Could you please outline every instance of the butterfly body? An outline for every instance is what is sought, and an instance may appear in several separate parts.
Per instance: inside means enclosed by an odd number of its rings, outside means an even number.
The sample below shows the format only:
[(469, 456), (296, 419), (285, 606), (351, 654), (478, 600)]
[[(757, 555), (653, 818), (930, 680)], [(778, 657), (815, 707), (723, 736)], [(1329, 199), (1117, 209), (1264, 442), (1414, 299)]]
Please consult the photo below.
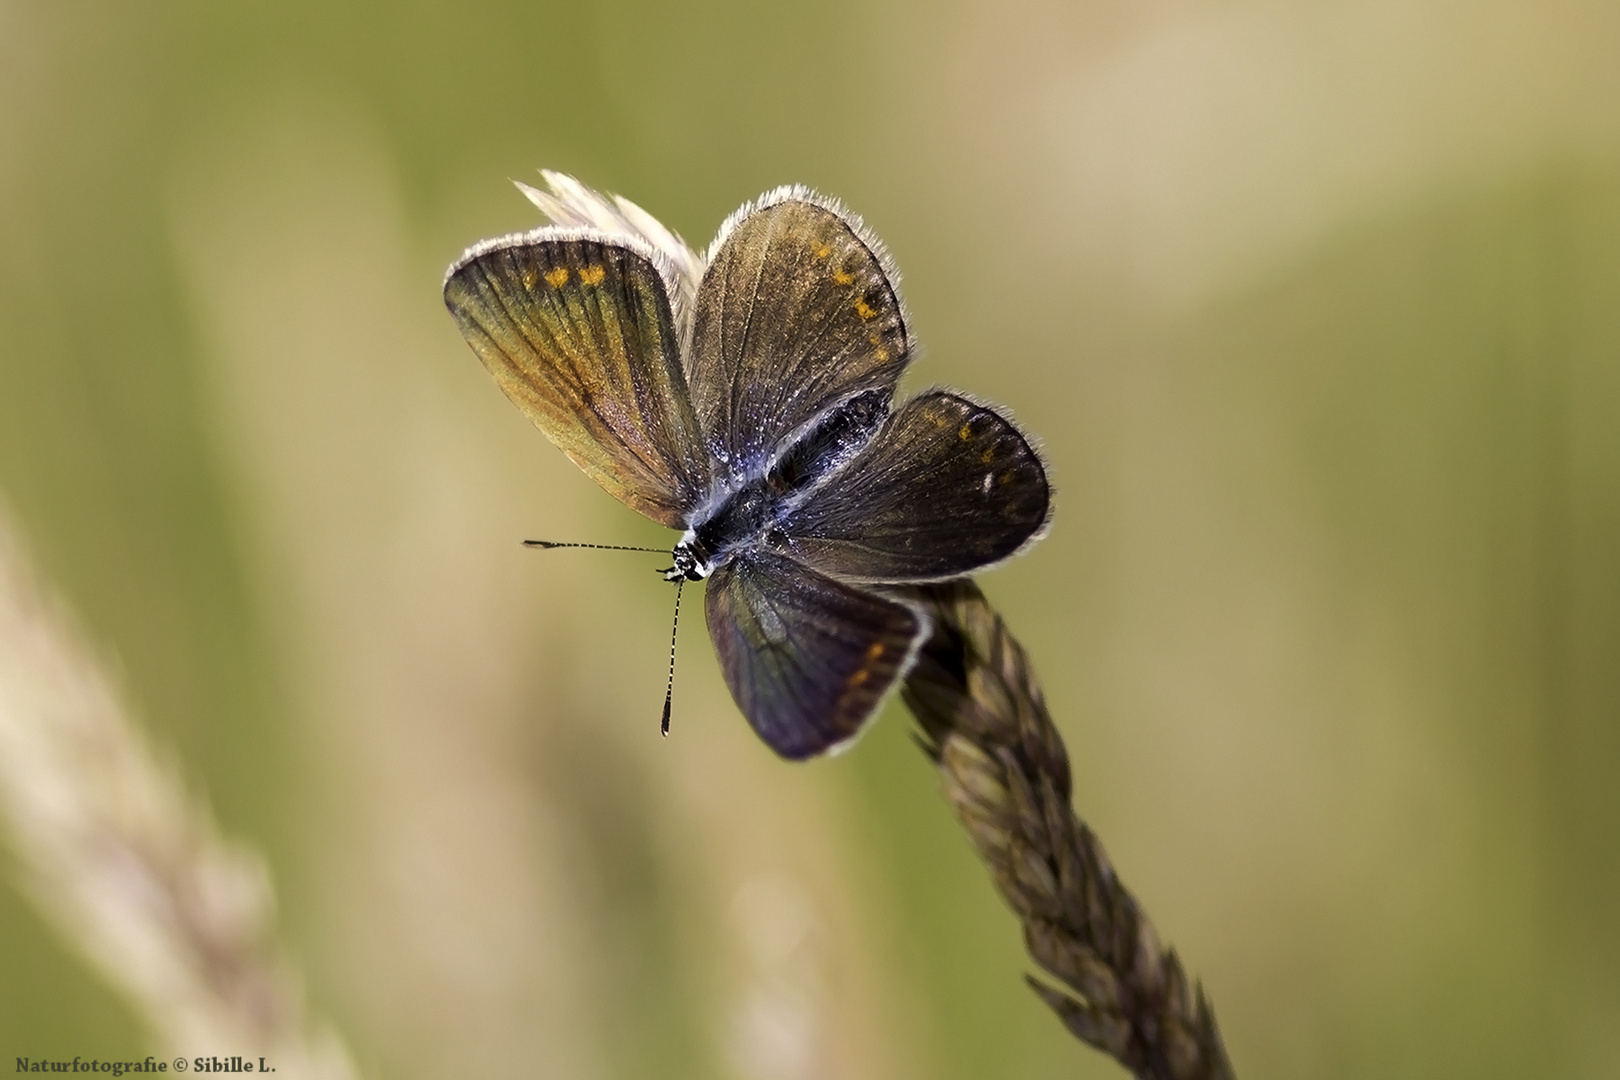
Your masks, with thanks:
[(631, 203), (607, 200), (567, 178), (547, 173), (555, 193), (528, 192), (558, 225), (478, 244), (450, 268), (445, 299), (464, 335), (510, 398), (591, 477), (627, 505), (682, 533), (667, 580), (707, 580), (706, 618), (729, 688), (750, 724), (777, 753), (796, 760), (848, 745), (911, 663), (931, 627), (907, 587), (964, 576), (1018, 553), (1040, 536), (1050, 516), (1050, 494), (1041, 460), (1024, 435), (996, 409), (950, 391), (931, 390), (896, 406), (895, 385), (913, 350), (892, 267), (878, 242), (844, 209), (801, 188), (779, 189), (732, 216), (705, 257), (699, 257)]
[(782, 527), (791, 523), (793, 512), (814, 494), (815, 487), (831, 478), (872, 438), (889, 412), (888, 396), (882, 391), (865, 391), (827, 410), (803, 430), (785, 449), (743, 477), (737, 487), (727, 489), (711, 510), (699, 511), (693, 524), (673, 550), (675, 565), (666, 575), (667, 580), (708, 578), (713, 571), (756, 548), (781, 553), (791, 548), (790, 536)]

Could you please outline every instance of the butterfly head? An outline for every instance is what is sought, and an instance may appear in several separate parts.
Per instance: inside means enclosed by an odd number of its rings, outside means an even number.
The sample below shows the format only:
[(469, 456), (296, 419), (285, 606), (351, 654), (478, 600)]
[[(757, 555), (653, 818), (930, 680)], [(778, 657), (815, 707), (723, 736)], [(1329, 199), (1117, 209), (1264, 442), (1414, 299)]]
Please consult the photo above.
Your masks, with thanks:
[(672, 551), (673, 565), (662, 573), (665, 580), (671, 582), (684, 581), (699, 581), (709, 576), (714, 568), (713, 562), (706, 557), (694, 531), (688, 531)]

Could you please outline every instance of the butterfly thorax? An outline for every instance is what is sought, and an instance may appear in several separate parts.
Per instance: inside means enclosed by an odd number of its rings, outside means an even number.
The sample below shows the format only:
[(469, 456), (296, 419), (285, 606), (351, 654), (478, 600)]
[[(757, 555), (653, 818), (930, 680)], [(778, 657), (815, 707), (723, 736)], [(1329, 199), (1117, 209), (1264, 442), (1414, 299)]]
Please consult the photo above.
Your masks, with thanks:
[(673, 581), (678, 575), (690, 580), (702, 579), (743, 551), (764, 544), (783, 508), (783, 500), (772, 493), (763, 481), (758, 481), (727, 496), (712, 514), (688, 531), (674, 550), (675, 566), (665, 575)]
[(884, 389), (859, 393), (822, 412), (799, 432), (785, 449), (748, 474), (711, 507), (696, 515), (692, 526), (673, 551), (674, 566), (664, 574), (667, 580), (701, 580), (745, 551), (761, 548), (782, 550), (790, 541), (782, 526), (796, 508), (822, 483), (843, 468), (872, 438), (889, 414), (890, 392)]

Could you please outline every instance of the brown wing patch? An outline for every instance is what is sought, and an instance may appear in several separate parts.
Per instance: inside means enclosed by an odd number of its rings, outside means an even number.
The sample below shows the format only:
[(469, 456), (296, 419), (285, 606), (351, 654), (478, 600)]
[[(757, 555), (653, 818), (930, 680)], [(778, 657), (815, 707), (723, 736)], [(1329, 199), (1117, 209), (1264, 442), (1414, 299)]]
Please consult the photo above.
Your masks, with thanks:
[(453, 269), (445, 284), (445, 300), (461, 331), (507, 396), (588, 475), (621, 501), (663, 525), (680, 528), (708, 486), (709, 470), (681, 365), (670, 306), (661, 278), (646, 257), (626, 247), (591, 239), (519, 237), (478, 248)]
[(791, 198), (749, 213), (725, 236), (698, 289), (688, 370), (695, 408), (705, 435), (736, 472), (756, 464), (793, 431), (833, 403), (867, 389), (893, 389), (909, 357), (909, 341), (899, 298), (878, 254), (867, 244), (852, 219), (817, 202)]

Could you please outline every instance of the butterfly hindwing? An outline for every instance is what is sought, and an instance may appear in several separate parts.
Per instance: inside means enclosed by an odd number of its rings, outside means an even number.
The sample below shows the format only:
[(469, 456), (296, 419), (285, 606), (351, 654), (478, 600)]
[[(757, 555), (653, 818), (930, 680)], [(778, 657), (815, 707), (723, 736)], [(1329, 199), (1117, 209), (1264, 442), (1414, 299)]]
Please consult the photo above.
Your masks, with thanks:
[(758, 552), (721, 567), (707, 580), (706, 618), (725, 678), (737, 704), (758, 735), (782, 757), (797, 761), (835, 749), (857, 736), (896, 680), (908, 669), (929, 626), (920, 610), (844, 585), (771, 554)]
[(1041, 458), (1016, 426), (991, 408), (950, 392), (935, 390), (918, 396), (897, 409), (867, 445), (780, 523), (786, 553), (820, 571), (846, 580), (901, 583), (937, 581), (972, 573), (1015, 554), (1039, 534), (1049, 517), (1050, 491)]
[(798, 188), (771, 195), (724, 229), (698, 288), (687, 371), (700, 423), (723, 467), (738, 475), (759, 464), (791, 434), (834, 401), (878, 388), (891, 394), (909, 357), (909, 339), (902, 308), (880, 249), (853, 218)]
[(665, 283), (649, 255), (620, 242), (558, 229), (544, 229), (479, 244), (452, 267), (444, 283), (445, 302), (465, 337), (508, 397), (590, 477), (622, 502), (665, 526), (685, 527), (688, 514), (709, 488), (710, 468), (680, 362), (678, 340)]

